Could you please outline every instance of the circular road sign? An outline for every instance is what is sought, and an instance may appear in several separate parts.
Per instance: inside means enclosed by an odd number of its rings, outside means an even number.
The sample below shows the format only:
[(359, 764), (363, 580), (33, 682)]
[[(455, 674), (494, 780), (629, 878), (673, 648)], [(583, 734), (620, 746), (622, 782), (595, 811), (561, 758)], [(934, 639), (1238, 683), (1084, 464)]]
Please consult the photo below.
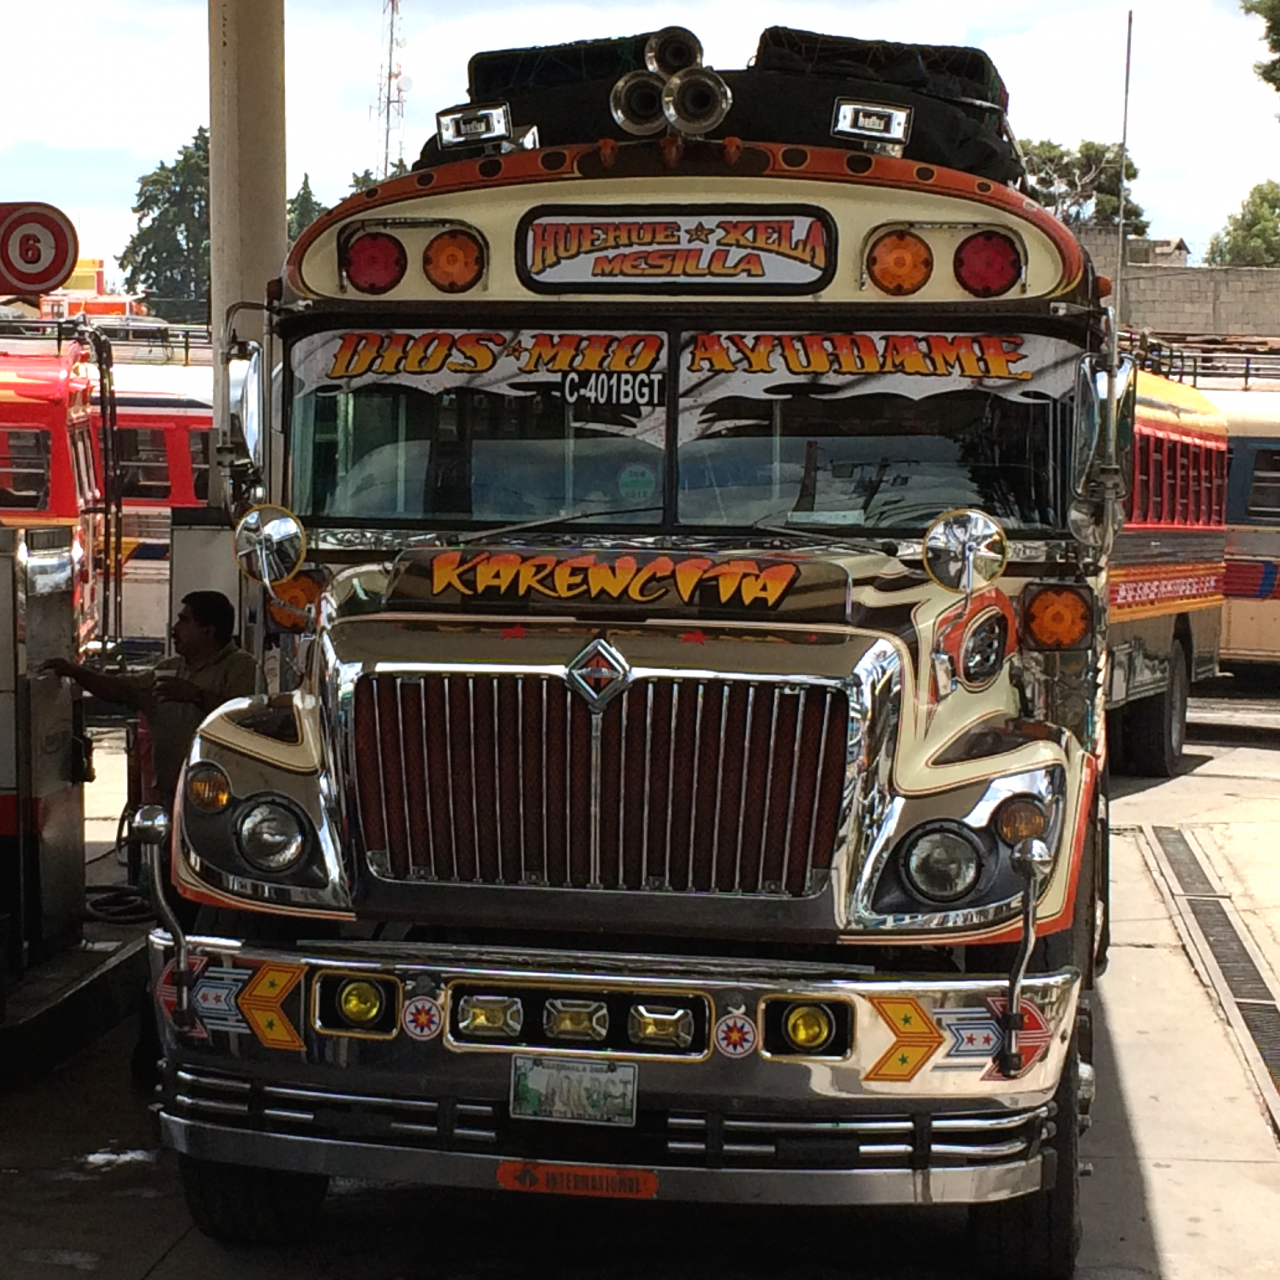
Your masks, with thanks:
[(74, 227), (66, 215), (52, 206), (40, 203), (0, 204), (0, 288), (6, 292), (33, 294), (48, 292), (61, 286), (72, 273), (78, 256), (78, 241)]

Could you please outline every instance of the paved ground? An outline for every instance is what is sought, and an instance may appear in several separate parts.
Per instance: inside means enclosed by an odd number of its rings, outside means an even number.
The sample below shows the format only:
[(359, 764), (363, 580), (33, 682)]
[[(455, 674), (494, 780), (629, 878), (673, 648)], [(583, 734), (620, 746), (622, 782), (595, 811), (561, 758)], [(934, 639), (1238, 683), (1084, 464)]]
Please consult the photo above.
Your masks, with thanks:
[[(402, 1187), (336, 1186), (319, 1233), (294, 1250), (232, 1251), (213, 1245), (192, 1228), (180, 1198), (171, 1157), (153, 1147), (145, 1099), (126, 1083), (132, 1029), (126, 1025), (47, 1079), (0, 1100), (0, 1275), (6, 1280), (49, 1280), (77, 1273), (113, 1280), (462, 1280), (554, 1274), (564, 1280), (793, 1276), (813, 1280), (978, 1280), (967, 1267), (963, 1214), (955, 1212), (762, 1213), (445, 1196)], [(1156, 830), (1182, 832), (1217, 901), (1236, 922), (1263, 978), (1280, 966), (1280, 852), (1273, 847), (1280, 814), (1280, 702), (1246, 709), (1199, 704), (1186, 772), (1167, 783), (1118, 779), (1113, 807), (1115, 938), (1111, 968), (1101, 983), (1097, 1052), (1100, 1089), (1094, 1127), (1083, 1142), (1096, 1174), (1085, 1183), (1086, 1237), (1079, 1280), (1273, 1280), (1280, 1272), (1280, 1157), (1266, 1109), (1268, 1085), (1235, 1006), (1213, 983), (1222, 976), (1208, 957)], [(121, 799), (119, 747), (100, 753), (100, 781), (90, 795), (91, 836), (110, 841)], [(113, 875), (111, 855), (94, 864), (96, 877)]]

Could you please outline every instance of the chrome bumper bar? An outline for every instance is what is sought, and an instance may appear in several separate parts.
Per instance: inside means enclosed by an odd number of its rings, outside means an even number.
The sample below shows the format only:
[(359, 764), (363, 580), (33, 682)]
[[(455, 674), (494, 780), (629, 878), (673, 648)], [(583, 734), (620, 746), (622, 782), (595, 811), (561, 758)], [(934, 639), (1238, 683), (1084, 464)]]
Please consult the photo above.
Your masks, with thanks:
[[(630, 1169), (644, 1177), (649, 1199), (747, 1204), (806, 1205), (907, 1205), (988, 1203), (1041, 1190), (1045, 1169), (1044, 1157), (1038, 1154), (1026, 1161), (977, 1167), (911, 1169), (807, 1170), (712, 1169), (664, 1166)], [(500, 1184), (500, 1168), (513, 1162), (488, 1154), (418, 1150), (269, 1133), (257, 1133), (162, 1114), (160, 1118), (163, 1143), (186, 1155), (205, 1160), (379, 1181), (410, 1181), (432, 1185), (492, 1191)], [(607, 1178), (628, 1173), (628, 1166), (574, 1165), (575, 1176), (582, 1178), (594, 1171)], [(529, 1164), (530, 1178), (545, 1166)]]

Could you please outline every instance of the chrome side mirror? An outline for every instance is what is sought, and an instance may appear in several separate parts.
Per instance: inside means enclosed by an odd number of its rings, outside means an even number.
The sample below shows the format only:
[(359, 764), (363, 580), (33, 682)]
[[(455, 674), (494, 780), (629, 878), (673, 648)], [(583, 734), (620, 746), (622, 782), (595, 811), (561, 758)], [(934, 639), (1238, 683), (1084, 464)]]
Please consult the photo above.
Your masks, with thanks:
[(963, 509), (945, 513), (931, 524), (925, 534), (922, 546), (924, 568), (930, 579), (945, 590), (968, 596), (994, 582), (1003, 574), (1009, 555), (1008, 539), (1001, 525), (982, 511)]
[(283, 506), (264, 504), (251, 509), (239, 520), (234, 532), (234, 550), (239, 567), (251, 581), (272, 588), (292, 578), (302, 566), (306, 551), (306, 542), (304, 528), (296, 515)]

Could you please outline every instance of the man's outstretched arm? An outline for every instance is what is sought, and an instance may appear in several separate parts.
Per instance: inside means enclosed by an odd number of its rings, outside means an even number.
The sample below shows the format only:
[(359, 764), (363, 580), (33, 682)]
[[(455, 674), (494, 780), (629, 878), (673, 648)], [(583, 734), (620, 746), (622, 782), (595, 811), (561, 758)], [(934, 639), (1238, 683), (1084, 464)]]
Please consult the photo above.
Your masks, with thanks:
[(146, 710), (148, 699), (146, 693), (133, 678), (109, 674), (60, 658), (54, 658), (45, 662), (40, 669), (41, 673), (50, 673), (70, 679), (95, 697), (110, 702), (122, 703), (136, 710)]

